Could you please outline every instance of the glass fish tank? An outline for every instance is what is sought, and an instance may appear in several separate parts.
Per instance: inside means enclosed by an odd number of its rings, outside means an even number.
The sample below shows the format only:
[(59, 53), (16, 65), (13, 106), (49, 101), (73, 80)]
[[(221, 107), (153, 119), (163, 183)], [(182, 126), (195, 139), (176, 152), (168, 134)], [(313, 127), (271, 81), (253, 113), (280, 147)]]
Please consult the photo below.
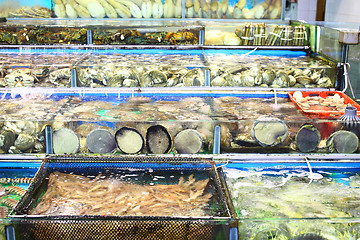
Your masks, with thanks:
[(1, 0), (0, 3), (0, 17), (5, 18), (48, 18), (52, 17), (51, 4), (51, 2), (47, 0), (32, 0), (28, 1), (24, 0)]
[(321, 162), (313, 161), (307, 162), (278, 162), (274, 163), (266, 162), (249, 162), (228, 164), (224, 169), (226, 181), (239, 222), (239, 239), (328, 239), (358, 239), (360, 234), (359, 213), (357, 202), (359, 197), (358, 190), (360, 165), (356, 160), (348, 162), (325, 160)]
[(241, 0), (237, 1), (231, 0), (208, 1), (202, 0), (185, 0), (185, 14), (186, 18), (200, 18), (223, 19), (281, 19), (284, 9), (283, 5), (286, 1), (278, 0)]
[(295, 52), (283, 50), (274, 51), (260, 50), (231, 50), (227, 51), (219, 50), (206, 50), (206, 56), (210, 71), (210, 86), (220, 86), (270, 88), (333, 88), (338, 85), (337, 70), (336, 64), (320, 58), (307, 56), (304, 52)]
[(37, 20), (39, 19), (31, 20), (11, 19), (4, 22), (0, 23), (0, 44), (3, 45), (67, 45), (71, 44), (78, 45), (82, 45), (87, 44), (87, 31), (86, 27), (82, 27), (81, 23), (77, 25), (73, 22), (67, 22), (64, 26), (59, 22), (48, 20)]
[(53, 132), (53, 148), (55, 154), (68, 153), (104, 153), (127, 154), (160, 154), (175, 153), (182, 154), (211, 153), (213, 145), (213, 130), (215, 126), (210, 116), (211, 112), (210, 106), (207, 102), (208, 98), (201, 96), (161, 94), (157, 96), (147, 94), (113, 93), (81, 96), (68, 94), (61, 101), (67, 101), (59, 114), (53, 118), (52, 126)]
[(81, 0), (52, 0), (52, 7), (55, 17), (60, 18), (86, 18), (84, 19), (93, 18), (123, 18), (127, 19), (132, 18), (139, 19), (143, 18), (148, 19), (171, 18), (182, 18), (182, 0), (158, 0), (154, 1), (142, 0), (137, 1), (119, 0), (107, 0), (109, 1), (102, 0), (90, 1), (92, 2)]
[(40, 50), (35, 50), (27, 52), (10, 49), (2, 49), (0, 55), (1, 72), (0, 85), (1, 88), (18, 88), (18, 92), (22, 88), (39, 87), (54, 88), (71, 87), (71, 73), (74, 68), (74, 66), (79, 60), (83, 58), (83, 53), (77, 50), (71, 51), (53, 50), (55, 51), (47, 50), (46, 51)]
[(142, 21), (138, 20), (128, 21), (125, 20), (119, 21), (114, 20), (112, 21), (88, 22), (91, 29), (92, 35), (92, 43), (95, 45), (198, 45), (203, 43), (203, 34), (204, 28), (202, 25), (198, 25), (193, 22), (177, 20), (162, 21), (158, 20), (148, 21)]
[(222, 23), (220, 24), (217, 22), (208, 21), (204, 23), (206, 31), (205, 32), (205, 45), (210, 46), (256, 46), (281, 47), (279, 46), (288, 47), (304, 47), (309, 45), (309, 29), (307, 26), (300, 24), (296, 25), (284, 22), (243, 22), (235, 24), (233, 23)]
[(154, 87), (160, 88), (165, 87), (201, 87), (206, 85), (206, 67), (203, 58), (203, 51), (197, 51), (183, 52), (180, 50), (119, 50), (113, 52), (104, 50), (87, 56), (76, 66), (77, 80), (77, 87), (139, 87), (143, 88)]
[[(332, 119), (328, 117), (322, 117), (321, 114), (331, 105), (341, 104), (343, 108), (347, 108), (347, 104), (344, 103), (344, 98), (337, 94), (323, 98), (332, 101), (325, 104), (311, 107), (319, 114), (311, 115), (304, 111), (299, 111), (298, 107), (288, 98), (287, 94), (258, 94), (257, 96), (252, 93), (244, 93), (239, 95), (226, 96), (222, 96), (212, 99), (212, 115), (221, 129), (221, 153), (286, 153), (303, 152), (307, 153), (311, 152), (324, 153), (353, 153), (358, 152), (359, 134), (355, 125), (338, 120), (345, 112), (339, 113), (338, 117)], [(348, 143), (343, 136), (348, 135), (352, 140)], [(302, 93), (298, 92), (301, 96), (302, 100)], [(317, 97), (313, 97), (314, 102)]]
[[(209, 162), (196, 159), (190, 159), (181, 162), (176, 158), (168, 158), (163, 162), (161, 158), (143, 157), (143, 163), (136, 162), (136, 158), (114, 158), (98, 157), (82, 159), (78, 158), (64, 158), (60, 156), (47, 159), (39, 170), (33, 183), (24, 197), (11, 214), (16, 236), (20, 236), (24, 239), (36, 238), (41, 239), (55, 239), (59, 236), (70, 238), (80, 235), (78, 230), (91, 227), (92, 231), (81, 231), (81, 237), (88, 238), (100, 233), (107, 238), (120, 238), (131, 236), (135, 238), (149, 237), (160, 238), (164, 237), (177, 238), (206, 239), (227, 239), (231, 214), (229, 203), (224, 191), (223, 182), (216, 171)], [(54, 194), (59, 185), (63, 186), (59, 193)], [(81, 192), (84, 185), (88, 185), (88, 190)], [(88, 199), (81, 197), (87, 195)]]
[(35, 158), (28, 158), (26, 159), (18, 159), (14, 161), (14, 159), (2, 159), (0, 162), (0, 223), (0, 239), (7, 239), (6, 228), (12, 225), (8, 216), (13, 207), (15, 207), (18, 202), (32, 181), (41, 164), (40, 160)]
[[(215, 144), (219, 144), (220, 153), (337, 153), (358, 153), (358, 128), (346, 120), (340, 121), (336, 118), (331, 119), (318, 116), (309, 116), (307, 112), (301, 111), (285, 92), (275, 94), (270, 92), (256, 93), (252, 92), (246, 93), (230, 94), (209, 92), (197, 93), (168, 93), (160, 91), (121, 91), (115, 90), (105, 93), (64, 90), (60, 92), (36, 93), (12, 92), (5, 95), (1, 101), (3, 114), (2, 127), (2, 136), (5, 140), (1, 148), (3, 153), (41, 153), (50, 148), (56, 154), (75, 153), (151, 154), (206, 154), (214, 152)], [(322, 105), (337, 105), (339, 116), (345, 114), (339, 110), (349, 108), (342, 95), (335, 93), (322, 100), (321, 105), (316, 105), (316, 97), (308, 96), (304, 93), (299, 92), (294, 95), (302, 95), (296, 99), (307, 101), (315, 108), (324, 110), (330, 108)], [(46, 141), (44, 129), (48, 126), (52, 127), (52, 144)], [(215, 126), (220, 126), (220, 134), (215, 134)]]

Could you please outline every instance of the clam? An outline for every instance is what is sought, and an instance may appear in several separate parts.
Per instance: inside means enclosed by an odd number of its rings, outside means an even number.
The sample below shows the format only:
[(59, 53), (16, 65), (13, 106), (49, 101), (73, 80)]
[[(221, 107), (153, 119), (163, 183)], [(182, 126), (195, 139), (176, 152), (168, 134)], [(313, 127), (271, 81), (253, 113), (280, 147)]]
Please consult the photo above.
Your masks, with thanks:
[(296, 78), (294, 76), (290, 75), (288, 75), (289, 79), (289, 87), (293, 87), (296, 83)]
[(245, 72), (244, 72), (242, 76), (242, 80), (243, 86), (250, 87), (256, 86), (255, 85), (255, 78), (247, 74), (249, 72), (247, 71)]
[(162, 72), (158, 70), (151, 70), (144, 73), (141, 78), (141, 86), (144, 87), (151, 87), (155, 85), (153, 84), (159, 84), (168, 82), (167, 81), (167, 76)]
[(190, 70), (189, 69), (188, 73), (183, 76), (182, 81), (185, 86), (204, 86), (205, 84), (205, 80), (204, 71), (200, 70), (202, 69), (195, 68)]
[(137, 80), (131, 79), (125, 79), (123, 82), (122, 86), (125, 87), (138, 87), (139, 85)]
[(242, 84), (242, 79), (241, 74), (236, 74), (232, 76), (232, 81), (230, 83), (231, 86), (242, 86), (243, 82)]
[(319, 88), (328, 88), (332, 86), (332, 82), (330, 78), (328, 77), (322, 77), (324, 78), (320, 78), (316, 83)]
[(262, 82), (265, 84), (270, 85), (274, 80), (276, 76), (275, 71), (271, 70), (265, 70), (262, 74)]
[(18, 149), (24, 152), (25, 151), (26, 151), (33, 148), (35, 145), (35, 138), (33, 136), (26, 134), (19, 134), (19, 135), (15, 141), (14, 146)]
[(249, 75), (255, 78), (257, 76), (258, 76), (261, 70), (258, 66), (254, 66), (256, 67), (251, 67), (249, 70)]
[(260, 72), (255, 78), (255, 85), (261, 85), (263, 81), (262, 73)]
[(290, 79), (288, 75), (284, 72), (283, 71), (279, 71), (276, 76), (275, 80), (273, 81), (273, 85), (277, 85), (281, 87), (289, 87)]
[(227, 84), (227, 83), (226, 79), (222, 76), (218, 76), (214, 78), (211, 82), (211, 86), (226, 86)]

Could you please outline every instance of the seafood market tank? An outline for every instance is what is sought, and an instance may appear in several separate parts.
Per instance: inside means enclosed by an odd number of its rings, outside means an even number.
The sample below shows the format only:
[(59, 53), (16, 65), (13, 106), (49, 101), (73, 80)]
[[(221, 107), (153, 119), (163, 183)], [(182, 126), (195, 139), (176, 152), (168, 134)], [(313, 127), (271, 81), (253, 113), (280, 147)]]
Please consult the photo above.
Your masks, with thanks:
[[(3, 66), (1, 82), (2, 137), (12, 140), (3, 153), (15, 153), (1, 158), (15, 159), (24, 155), (29, 158), (34, 153), (41, 159), (45, 154), (58, 153), (61, 157), (68, 153), (82, 161), (101, 154), (130, 157), (132, 166), (142, 162), (148, 163), (147, 156), (170, 158), (174, 155), (183, 160), (190, 154), (212, 164), (228, 164), (228, 157), (237, 162), (254, 153), (260, 158), (260, 166), (268, 158), (275, 163), (279, 158), (290, 157), (303, 161), (316, 156), (320, 166), (325, 157), (354, 159), (358, 154), (358, 133), (353, 125), (338, 121), (349, 103), (356, 106), (343, 92), (343, 80), (337, 76), (343, 73), (336, 67), (344, 63), (341, 58), (333, 59), (316, 47), (319, 42), (314, 41), (321, 32), (305, 23), (291, 23), (292, 28), (303, 24), (296, 39), (297, 43), (284, 36), (277, 40), (276, 26), (266, 22), (265, 31), (275, 45), (261, 46), (265, 36), (260, 32), (252, 42), (247, 33), (262, 26), (247, 25), (240, 21), (235, 29), (242, 45), (222, 46), (224, 44), (202, 45), (201, 32), (207, 25), (200, 22), (193, 22), (195, 27), (190, 32), (199, 37), (199, 42), (185, 42), (194, 38), (186, 32), (184, 26), (175, 24), (174, 28), (165, 25), (147, 34), (146, 28), (151, 29), (152, 20), (144, 23), (143, 36), (136, 22), (131, 22), (126, 30), (115, 28), (109, 19), (108, 29), (99, 26), (105, 19), (87, 20), (74, 20), (72, 25), (64, 19), (38, 20), (57, 29), (28, 29), (51, 34), (50, 40), (61, 44), (46, 46), (42, 41), (28, 45), (21, 42), (14, 45), (4, 42), (1, 48)], [(263, 225), (249, 217), (249, 224), (243, 219), (234, 218), (239, 223), (238, 236), (248, 236), (258, 233), (258, 227)], [(315, 177), (325, 173), (326, 168), (311, 174), (301, 172), (288, 178), (301, 185), (306, 177)], [(288, 238), (296, 237), (300, 233), (293, 230), (292, 224), (282, 229), (283, 224), (273, 223), (281, 229), (274, 234), (286, 233)], [(220, 229), (227, 234), (229, 225), (234, 219), (218, 219), (215, 229)], [(352, 229), (346, 224), (334, 222), (333, 227), (345, 234), (357, 229), (356, 223)], [(11, 32), (5, 32), (4, 38), (11, 39), (11, 34), (23, 31), (24, 22), (11, 19), (22, 26)], [(266, 178), (254, 185), (283, 183), (284, 178), (275, 178), (273, 183)], [(86, 41), (72, 29), (86, 29)], [(169, 46), (154, 45), (154, 40), (168, 40)], [(137, 45), (123, 46), (125, 39), (139, 41)], [(43, 228), (53, 230), (54, 225), (45, 219)], [(24, 222), (13, 219), (18, 232)], [(44, 136), (50, 127), (50, 140)], [(249, 209), (240, 210), (245, 216)], [(265, 218), (265, 225), (273, 225)], [(186, 225), (187, 230), (193, 230), (192, 226)], [(344, 219), (349, 222), (354, 224), (353, 219)], [(324, 222), (323, 218), (312, 222)], [(346, 53), (346, 49), (341, 48), (341, 53)], [(326, 181), (333, 178), (326, 175)], [(161, 228), (157, 233), (164, 234)], [(340, 211), (334, 215), (342, 216)], [(107, 36), (115, 36), (113, 40)], [(347, 194), (351, 197), (351, 189)], [(222, 220), (226, 223), (223, 228)]]

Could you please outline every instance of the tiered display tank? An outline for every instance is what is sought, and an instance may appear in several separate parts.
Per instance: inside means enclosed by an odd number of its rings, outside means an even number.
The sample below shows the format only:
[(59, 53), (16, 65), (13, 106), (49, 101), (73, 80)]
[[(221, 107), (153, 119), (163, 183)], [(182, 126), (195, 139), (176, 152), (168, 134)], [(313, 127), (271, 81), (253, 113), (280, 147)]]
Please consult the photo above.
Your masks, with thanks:
[(285, 1), (273, 0), (243, 1), (161, 0), (43, 0), (36, 4), (20, 2), (16, 4), (0, 1), (0, 92), (0, 239), (126, 239), (257, 239), (297, 240), (302, 239), (359, 239), (358, 187), (359, 183), (359, 110), (352, 84), (354, 73), (349, 64), (357, 64), (356, 53), (359, 36), (357, 26), (316, 22), (284, 21)]

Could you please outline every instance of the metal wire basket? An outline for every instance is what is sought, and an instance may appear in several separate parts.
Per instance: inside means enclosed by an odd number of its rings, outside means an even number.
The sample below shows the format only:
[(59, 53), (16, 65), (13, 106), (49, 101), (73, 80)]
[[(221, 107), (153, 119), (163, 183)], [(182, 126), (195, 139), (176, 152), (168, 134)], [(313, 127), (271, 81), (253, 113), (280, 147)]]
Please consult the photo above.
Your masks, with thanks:
[[(94, 156), (90, 157), (84, 156), (53, 156), (44, 160), (31, 185), (26, 193), (19, 202), (10, 215), (14, 228), (16, 237), (22, 239), (141, 239), (228, 239), (232, 216), (231, 204), (230, 199), (224, 187), (225, 182), (220, 171), (218, 171), (210, 161), (196, 158), (157, 157), (145, 156)], [(39, 203), (41, 194), (46, 191), (48, 178), (51, 173), (58, 172), (90, 175), (101, 172), (107, 174), (120, 171), (133, 173), (151, 169), (151, 172), (164, 174), (179, 175), (194, 174), (195, 178), (210, 178), (206, 188), (213, 193), (209, 203), (211, 211), (205, 216), (192, 217), (174, 216), (112, 216), (90, 215), (29, 215), (30, 211)]]

